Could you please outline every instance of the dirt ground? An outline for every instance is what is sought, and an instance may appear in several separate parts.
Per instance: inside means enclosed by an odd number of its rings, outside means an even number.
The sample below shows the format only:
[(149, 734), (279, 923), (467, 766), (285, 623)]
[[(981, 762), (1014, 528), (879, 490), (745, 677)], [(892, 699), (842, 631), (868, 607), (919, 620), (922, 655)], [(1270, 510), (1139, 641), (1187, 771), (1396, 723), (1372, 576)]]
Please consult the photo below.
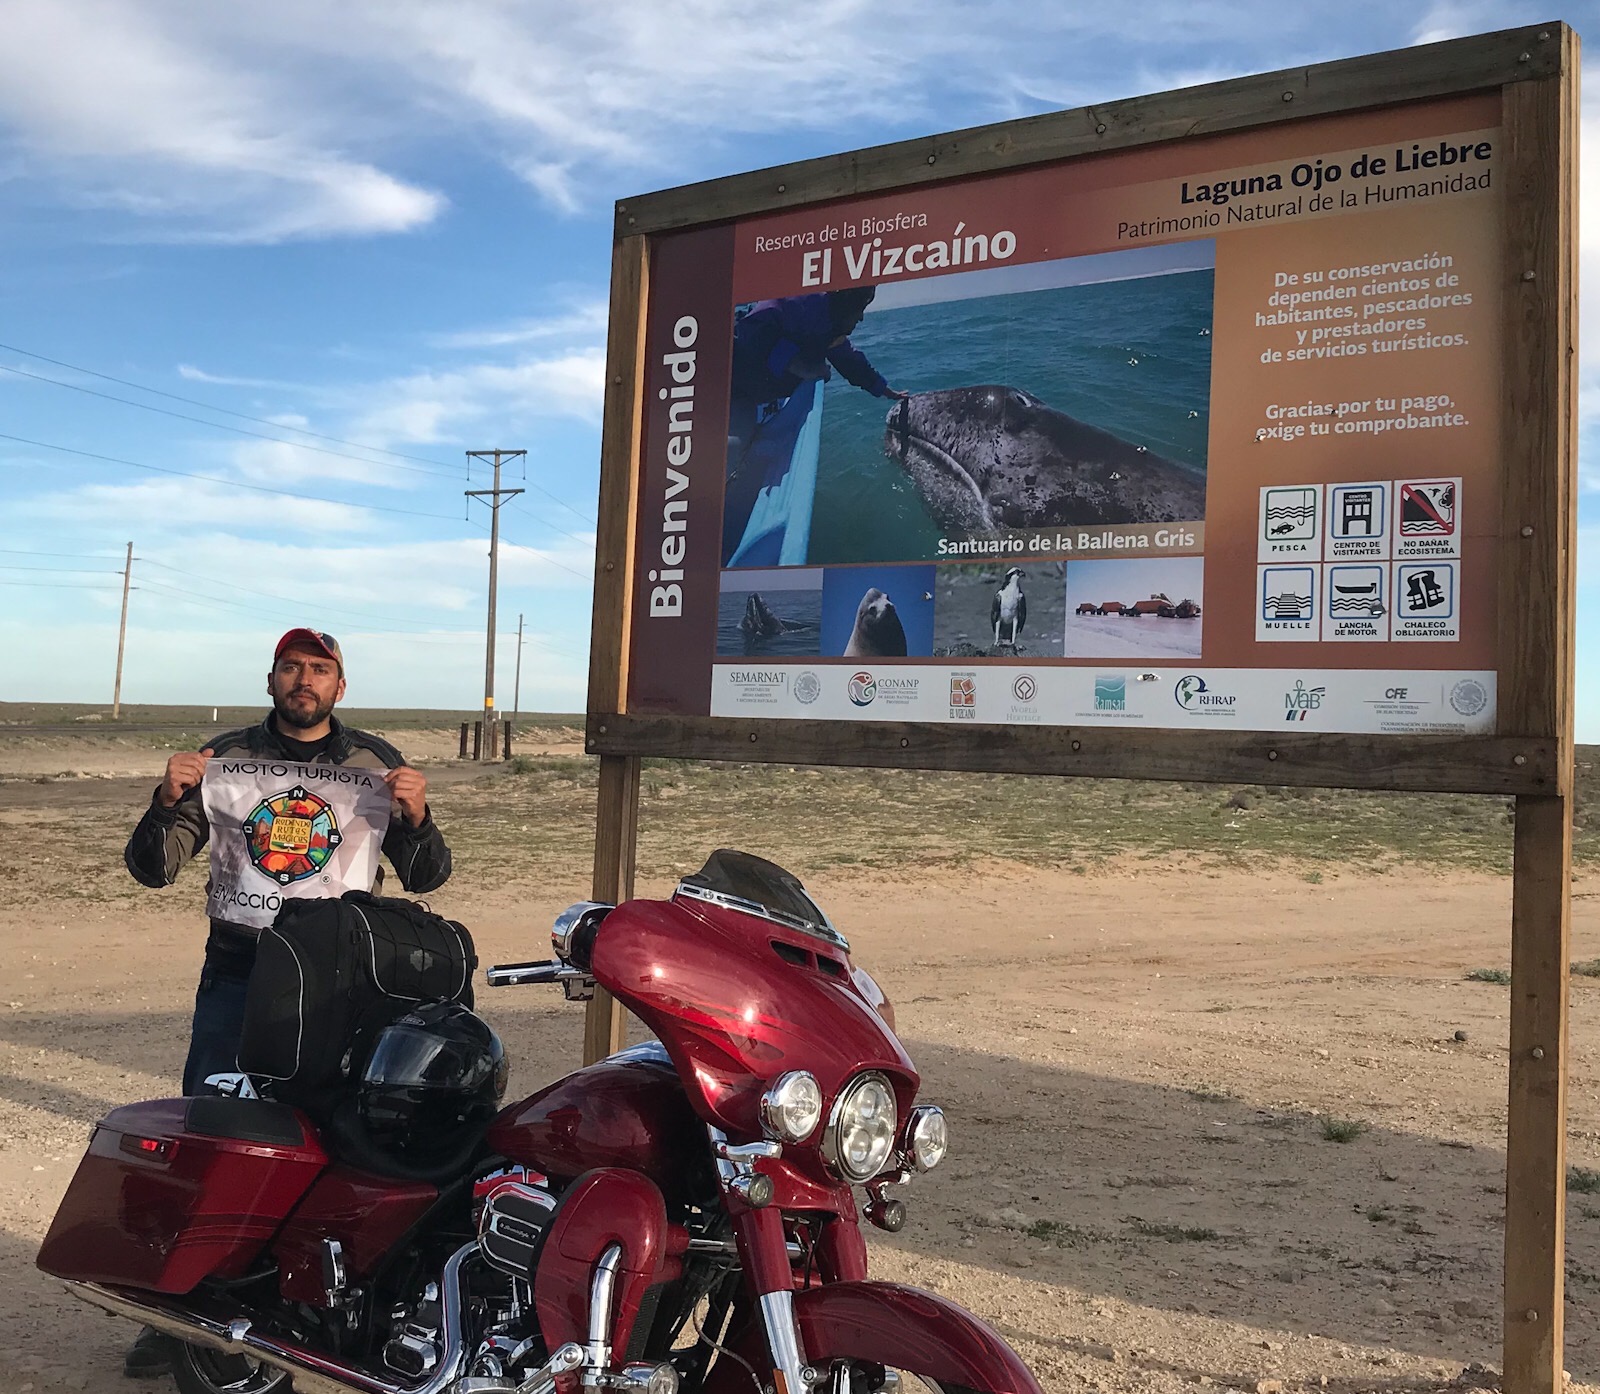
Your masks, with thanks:
[[(1457, 1389), (1495, 1378), (1468, 1363), (1498, 1364), (1508, 989), (1463, 974), (1508, 961), (1509, 880), (1469, 869), (1370, 876), (1354, 868), (1298, 875), (1278, 857), (1250, 866), (1115, 860), (1088, 870), (995, 861), (863, 869), (793, 863), (897, 1003), (902, 1038), (952, 1125), (951, 1159), (909, 1190), (909, 1225), (899, 1236), (872, 1235), (876, 1274), (933, 1288), (971, 1307), (1005, 1332), (1049, 1390), (1170, 1391), (1193, 1385), (1248, 1391)], [(116, 879), (117, 855), (165, 754), (150, 748), (100, 779), (0, 782), (0, 1025), (0, 1390), (127, 1390), (117, 1371), (131, 1327), (81, 1305), (33, 1267), (33, 1256), (95, 1119), (119, 1102), (167, 1094), (180, 1069), (203, 935), (201, 875), (159, 894)], [(462, 860), (455, 882), (429, 900), (473, 927), (484, 962), (539, 954), (553, 913), (588, 890), (577, 852), (528, 875)], [(575, 1065), (582, 1013), (539, 988), (480, 994), (513, 1059), (513, 1093), (526, 1092)], [(1575, 1382), (1600, 1385), (1600, 1194), (1569, 1192), (1567, 1365)], [(1600, 980), (1578, 977), (1573, 984), (1570, 1163), (1600, 1167)], [(1600, 957), (1600, 876), (1577, 883), (1574, 958)], [(463, 769), (435, 771), (446, 833), (467, 820)], [(22, 751), (0, 743), (0, 776), (29, 773)], [(538, 806), (518, 815), (529, 847), (542, 833)], [(85, 763), (56, 747), (56, 773)], [(49, 833), (71, 815), (72, 848)], [(657, 869), (640, 892), (668, 888)]]

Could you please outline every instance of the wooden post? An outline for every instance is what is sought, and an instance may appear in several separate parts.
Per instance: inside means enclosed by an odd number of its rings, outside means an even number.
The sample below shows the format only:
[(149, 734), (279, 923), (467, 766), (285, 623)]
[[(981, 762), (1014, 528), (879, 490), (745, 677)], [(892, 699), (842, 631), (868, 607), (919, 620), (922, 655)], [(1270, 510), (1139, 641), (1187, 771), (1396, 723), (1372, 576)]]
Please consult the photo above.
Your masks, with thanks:
[(472, 757), (476, 762), (483, 758), (484, 721), (480, 720), (473, 723), (473, 750)]
[(1558, 1394), (1563, 1383), (1566, 1084), (1570, 926), (1571, 810), (1569, 796), (1519, 796), (1516, 802), (1513, 904), (1510, 1054), (1506, 1177), (1503, 1357), (1505, 1394)]
[[(603, 426), (588, 708), (591, 718), (626, 711), (628, 643), (631, 616), (635, 497), (638, 485), (642, 411), (644, 318), (647, 297), (648, 247), (643, 235), (620, 236), (614, 244)], [(618, 903), (632, 896), (637, 832), (640, 760), (633, 756), (601, 756), (599, 769), (593, 899)], [(623, 1010), (605, 990), (598, 989), (586, 1012), (583, 1059), (586, 1065), (620, 1048), (626, 1036)]]
[(461, 722), (460, 730), (459, 758), (463, 760), (467, 758), (468, 735), (469, 723)]
[(1516, 799), (1505, 1224), (1503, 1360), (1505, 1394), (1557, 1394), (1563, 1387), (1566, 1098), (1572, 825), (1574, 588), (1576, 551), (1576, 156), (1579, 55), (1575, 34), (1563, 32), (1560, 74), (1502, 88), (1505, 149), (1504, 472), (1501, 531), (1499, 732), (1556, 740), (1558, 789), (1550, 795), (1521, 795)]
[[(637, 757), (604, 756), (600, 760), (592, 899), (618, 904), (632, 897), (635, 865), (639, 787), (641, 762)], [(586, 1012), (582, 1062), (590, 1064), (622, 1048), (626, 1033), (625, 1012), (604, 989), (598, 989)]]
[(509, 762), (512, 757), (512, 726), (508, 721), (502, 724), (503, 738), (503, 759)]

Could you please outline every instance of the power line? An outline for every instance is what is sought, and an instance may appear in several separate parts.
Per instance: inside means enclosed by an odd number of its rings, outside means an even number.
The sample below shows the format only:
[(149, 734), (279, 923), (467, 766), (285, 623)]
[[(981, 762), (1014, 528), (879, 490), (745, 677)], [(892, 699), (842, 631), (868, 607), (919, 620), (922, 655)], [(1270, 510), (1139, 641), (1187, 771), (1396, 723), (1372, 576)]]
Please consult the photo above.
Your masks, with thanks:
[[(253, 606), (224, 597), (201, 595), (146, 578), (141, 587), (162, 592), (181, 602), (270, 618), (282, 623), (283, 611)], [(427, 629), (419, 631), (373, 628), (362, 625), (357, 632), (403, 638), (415, 641), (466, 640), (478, 637), (482, 631), (472, 630)], [(529, 642), (540, 643), (539, 638), (529, 635)], [(317, 606), (319, 611), (328, 607)]]
[[(459, 478), (458, 473), (440, 461), (357, 442), (221, 407), (211, 403), (158, 389), (56, 359), (15, 346), (0, 343), (0, 349), (136, 390), (197, 407), (218, 414), (225, 415), (324, 441), (419, 464), (436, 467), (415, 472), (435, 474), (445, 478)], [(158, 411), (162, 409), (109, 394), (95, 392), (87, 388), (5, 365), (0, 365), (5, 371), (146, 410)], [(549, 498), (585, 523), (595, 526), (596, 520), (531, 480), (527, 481), (531, 488)], [(221, 429), (234, 429), (219, 423), (199, 421), (201, 425), (215, 426)], [(197, 420), (178, 413), (162, 412), (190, 422)], [(287, 444), (299, 444), (276, 437), (258, 437)], [(355, 456), (340, 456), (355, 460), (361, 459)], [(364, 463), (380, 463), (372, 460), (360, 460)], [(321, 452), (339, 456), (340, 452)], [(242, 432), (247, 435), (260, 435), (254, 432)], [(548, 524), (560, 531), (554, 524)]]
[[(428, 465), (442, 465), (442, 462), (351, 441), (299, 427), (292, 426), (218, 406), (198, 399), (176, 394), (53, 358), (12, 345), (0, 344), (0, 349), (99, 379), (217, 413), (310, 436), (314, 438)], [(459, 478), (459, 472), (446, 467), (440, 471), (442, 477)], [(69, 387), (75, 386), (47, 378), (39, 380)], [(110, 398), (119, 402), (125, 399)]]
[(0, 579), (0, 586), (42, 588), (90, 590), (103, 590), (108, 591), (118, 589), (114, 586), (92, 583), (47, 582), (19, 581)]
[(0, 548), (0, 554), (9, 555), (38, 556), (83, 559), (115, 559), (111, 554), (41, 551), (35, 551), (23, 549), (10, 549)]
[[(507, 544), (522, 551), (531, 553), (539, 560), (566, 572), (587, 583), (592, 583), (592, 576), (578, 570), (559, 561), (546, 550), (530, 546), (526, 544), (511, 541)], [(468, 518), (469, 524), (477, 527), (486, 534), (490, 531), (488, 527), (474, 519)]]
[(32, 447), (45, 449), (106, 463), (202, 481), (303, 502), (328, 504), (332, 506), (383, 512), (453, 522), (458, 520), (446, 515), (372, 504), (351, 502), (261, 486), (242, 481), (168, 468), (1, 433), (0, 439)]
[(34, 572), (57, 575), (80, 574), (102, 574), (117, 575), (122, 573), (98, 568), (64, 568), (24, 566), (6, 564), (0, 566), (0, 571), (11, 571)]
[[(216, 577), (197, 573), (149, 558), (140, 558), (147, 563), (167, 571), (205, 581), (231, 589), (293, 605), (305, 604), (303, 598), (293, 598), (265, 592), (253, 587), (248, 587)], [(377, 620), (387, 623), (403, 624), (407, 622), (399, 617), (366, 612), (347, 610), (318, 601), (314, 607), (320, 613), (336, 614), (354, 618)]]
[(514, 499), (510, 501), (510, 506), (518, 511), (543, 522), (554, 531), (558, 532), (585, 547), (593, 547), (592, 539), (582, 537), (545, 520), (536, 515)]
[[(378, 461), (323, 447), (290, 440), (241, 427), (206, 420), (150, 404), (135, 401), (27, 371), (10, 365), (0, 364), (1, 371), (94, 397), (214, 429), (218, 429), (260, 440), (288, 445), (301, 450), (349, 460), (380, 468), (392, 468), (439, 477), (455, 477), (438, 470), (391, 462)], [(298, 429), (292, 426), (280, 425), (279, 429), (292, 431)], [(370, 449), (356, 444), (355, 449)]]

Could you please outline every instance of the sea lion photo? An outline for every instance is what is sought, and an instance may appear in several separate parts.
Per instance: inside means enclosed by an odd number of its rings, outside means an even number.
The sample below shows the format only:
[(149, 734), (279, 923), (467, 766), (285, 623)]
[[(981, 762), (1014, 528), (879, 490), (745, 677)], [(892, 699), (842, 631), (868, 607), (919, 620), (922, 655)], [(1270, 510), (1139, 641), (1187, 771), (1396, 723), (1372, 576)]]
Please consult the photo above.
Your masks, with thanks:
[(854, 626), (842, 655), (848, 657), (893, 657), (906, 656), (908, 652), (906, 634), (892, 600), (882, 591), (874, 587), (866, 591), (857, 609)]

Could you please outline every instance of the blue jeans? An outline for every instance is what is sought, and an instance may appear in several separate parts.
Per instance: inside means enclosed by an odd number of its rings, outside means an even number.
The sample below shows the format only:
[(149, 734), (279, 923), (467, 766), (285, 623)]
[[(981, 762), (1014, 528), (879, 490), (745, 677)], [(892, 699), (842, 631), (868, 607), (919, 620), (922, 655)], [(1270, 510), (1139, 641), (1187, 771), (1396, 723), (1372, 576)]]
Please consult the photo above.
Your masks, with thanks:
[(212, 1074), (236, 1071), (243, 1024), (248, 978), (219, 972), (209, 964), (202, 973), (196, 996), (189, 1051), (184, 1069), (182, 1089), (185, 1097), (204, 1092), (204, 1080)]

